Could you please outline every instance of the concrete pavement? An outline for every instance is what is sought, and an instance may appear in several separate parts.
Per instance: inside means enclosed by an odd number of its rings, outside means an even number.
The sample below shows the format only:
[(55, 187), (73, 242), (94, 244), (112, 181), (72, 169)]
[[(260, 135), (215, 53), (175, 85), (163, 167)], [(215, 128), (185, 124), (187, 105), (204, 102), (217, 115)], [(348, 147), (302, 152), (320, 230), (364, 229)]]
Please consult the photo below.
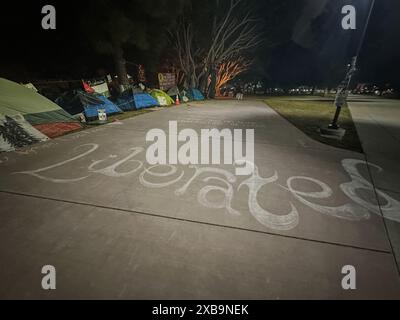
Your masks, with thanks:
[[(372, 180), (377, 191), (390, 195), (395, 198), (400, 196), (400, 101), (398, 100), (364, 96), (350, 96), (349, 106), (361, 140), (367, 161), (375, 165), (370, 165), (369, 169)], [(386, 220), (386, 225), (399, 266), (400, 264), (400, 229), (398, 223), (394, 223), (390, 220)], [(384, 207), (388, 202), (385, 197), (379, 196), (380, 207)]]
[[(225, 101), (204, 102), (167, 109), (49, 141), (21, 151), (0, 155), (0, 258), (3, 263), (0, 272), (0, 298), (28, 298), (195, 299), (351, 299), (360, 298), (373, 299), (400, 298), (400, 283), (390, 239), (386, 233), (385, 219), (397, 227), (400, 222), (399, 194), (383, 193), (390, 202), (383, 208), (379, 208), (364, 155), (323, 145), (310, 139), (260, 101)], [(236, 177), (233, 165), (211, 165), (201, 171), (193, 167), (180, 165), (150, 168), (145, 159), (145, 136), (149, 129), (158, 128), (168, 131), (168, 121), (178, 121), (179, 128), (206, 129), (255, 129), (255, 164), (258, 169), (258, 184), (248, 177)], [(55, 265), (57, 272), (57, 289), (52, 291), (41, 290), (41, 267), (46, 264)], [(342, 289), (342, 268), (345, 264), (355, 266), (357, 273), (357, 289), (348, 291)], [(273, 222), (291, 218), (284, 230)]]

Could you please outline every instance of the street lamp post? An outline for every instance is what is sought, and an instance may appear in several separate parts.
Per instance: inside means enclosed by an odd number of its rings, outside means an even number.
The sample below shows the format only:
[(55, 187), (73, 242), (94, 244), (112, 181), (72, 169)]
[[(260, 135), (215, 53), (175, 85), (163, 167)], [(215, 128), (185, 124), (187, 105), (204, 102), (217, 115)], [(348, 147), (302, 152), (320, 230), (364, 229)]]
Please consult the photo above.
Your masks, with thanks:
[(356, 71), (357, 57), (358, 56), (354, 56), (350, 65), (348, 65), (348, 70), (345, 78), (338, 87), (334, 103), (335, 107), (336, 105), (336, 110), (334, 118), (332, 122), (328, 127), (330, 129), (336, 130), (340, 128), (339, 127), (337, 123), (340, 115), (341, 109), (345, 104), (347, 102), (348, 92), (352, 77)]
[(333, 130), (339, 130), (338, 121), (340, 115), (341, 109), (346, 103), (347, 101), (349, 87), (353, 76), (357, 69), (357, 63), (358, 57), (363, 45), (368, 27), (375, 3), (375, 0), (372, 0), (369, 10), (367, 18), (359, 44), (357, 49), (356, 54), (352, 59), (351, 63), (348, 67), (348, 70), (346, 74), (345, 78), (338, 87), (335, 99), (334, 105), (336, 106), (336, 110), (334, 118), (332, 122), (328, 127), (328, 129)]

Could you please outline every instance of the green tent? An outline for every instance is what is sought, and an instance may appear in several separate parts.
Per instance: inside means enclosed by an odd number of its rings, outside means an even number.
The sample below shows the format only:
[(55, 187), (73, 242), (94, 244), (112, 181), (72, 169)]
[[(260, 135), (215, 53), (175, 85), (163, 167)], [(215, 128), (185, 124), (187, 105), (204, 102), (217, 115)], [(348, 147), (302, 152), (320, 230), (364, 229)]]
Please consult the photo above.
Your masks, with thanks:
[(174, 104), (174, 101), (168, 94), (161, 90), (155, 89), (154, 89), (150, 91), (151, 96), (157, 100), (159, 102), (160, 106), (168, 106)]
[(20, 114), (22, 114), (27, 121), (34, 126), (44, 124), (58, 122), (77, 122), (74, 118), (56, 104), (43, 96), (35, 92), (35, 91), (24, 86), (8, 80), (0, 78), (0, 114), (10, 116)]
[(0, 143), (3, 147), (0, 150), (5, 151), (11, 150), (43, 140), (48, 137), (53, 138), (61, 135), (67, 132), (81, 128), (81, 124), (59, 106), (30, 88), (2, 78), (0, 78)]

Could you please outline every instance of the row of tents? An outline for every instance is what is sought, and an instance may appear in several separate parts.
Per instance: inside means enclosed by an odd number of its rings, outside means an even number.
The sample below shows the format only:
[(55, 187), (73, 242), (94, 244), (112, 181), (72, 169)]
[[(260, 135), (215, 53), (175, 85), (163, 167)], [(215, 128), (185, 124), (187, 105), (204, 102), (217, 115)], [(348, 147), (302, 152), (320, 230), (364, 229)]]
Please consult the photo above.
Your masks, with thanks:
[(105, 110), (106, 114), (110, 115), (123, 112), (161, 106), (169, 106), (174, 104), (177, 96), (181, 100), (186, 98), (186, 101), (197, 101), (204, 100), (204, 97), (199, 90), (195, 89), (176, 93), (176, 88), (173, 95), (170, 95), (162, 90), (154, 89), (147, 92), (137, 89), (131, 89), (124, 92), (113, 101), (100, 94), (90, 93), (80, 90), (76, 90), (65, 93), (54, 101), (66, 111), (72, 115), (75, 115), (83, 113), (86, 119), (89, 121), (97, 118), (99, 109)]
[(0, 151), (10, 151), (71, 132), (83, 128), (78, 117), (83, 114), (87, 122), (98, 118), (99, 110), (104, 110), (109, 115), (135, 110), (152, 107), (173, 105), (177, 95), (182, 101), (204, 100), (203, 96), (199, 90), (195, 89), (180, 92), (177, 88), (173, 88), (167, 92), (155, 89), (145, 92), (137, 90), (127, 90), (113, 101), (100, 94), (86, 92), (82, 90), (76, 90), (64, 93), (53, 102), (30, 88), (5, 79), (0, 78)]

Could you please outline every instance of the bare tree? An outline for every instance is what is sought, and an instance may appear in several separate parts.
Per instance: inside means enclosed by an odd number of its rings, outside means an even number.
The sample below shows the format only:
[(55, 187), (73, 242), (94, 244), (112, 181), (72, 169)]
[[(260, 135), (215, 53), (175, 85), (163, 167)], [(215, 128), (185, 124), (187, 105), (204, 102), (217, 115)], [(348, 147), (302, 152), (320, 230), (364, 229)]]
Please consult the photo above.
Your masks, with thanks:
[(209, 71), (206, 78), (211, 77), (211, 81), (208, 92), (208, 96), (212, 98), (215, 96), (217, 81), (217, 74), (221, 64), (232, 61), (246, 51), (257, 46), (262, 42), (257, 31), (257, 20), (253, 18), (250, 10), (243, 5), (243, 0), (231, 0), (228, 9), (222, 17), (213, 25), (212, 40), (205, 59), (206, 67), (205, 69)]
[(169, 31), (170, 36), (177, 56), (177, 61), (179, 72), (183, 73), (183, 81), (184, 87), (189, 88), (194, 88), (198, 86), (198, 78), (197, 74), (198, 64), (198, 57), (201, 49), (196, 49), (194, 43), (194, 36), (192, 30), (192, 25), (182, 20), (174, 31)]
[(237, 57), (230, 60), (226, 62), (221, 63), (218, 69), (216, 83), (216, 96), (220, 96), (221, 94), (220, 90), (224, 85), (235, 78), (236, 76), (245, 71), (249, 68), (252, 62), (241, 57)]
[(179, 68), (185, 75), (184, 85), (188, 88), (200, 87), (203, 92), (208, 92), (208, 97), (215, 97), (218, 70), (224, 62), (226, 67), (227, 63), (236, 61), (245, 51), (258, 46), (261, 42), (257, 29), (257, 20), (253, 18), (250, 11), (245, 5), (244, 0), (231, 0), (226, 10), (220, 6), (219, 0), (216, 3), (216, 8), (208, 44), (203, 48), (199, 48), (194, 40), (193, 28), (191, 24), (183, 21), (170, 33), (171, 38), (177, 57)]

